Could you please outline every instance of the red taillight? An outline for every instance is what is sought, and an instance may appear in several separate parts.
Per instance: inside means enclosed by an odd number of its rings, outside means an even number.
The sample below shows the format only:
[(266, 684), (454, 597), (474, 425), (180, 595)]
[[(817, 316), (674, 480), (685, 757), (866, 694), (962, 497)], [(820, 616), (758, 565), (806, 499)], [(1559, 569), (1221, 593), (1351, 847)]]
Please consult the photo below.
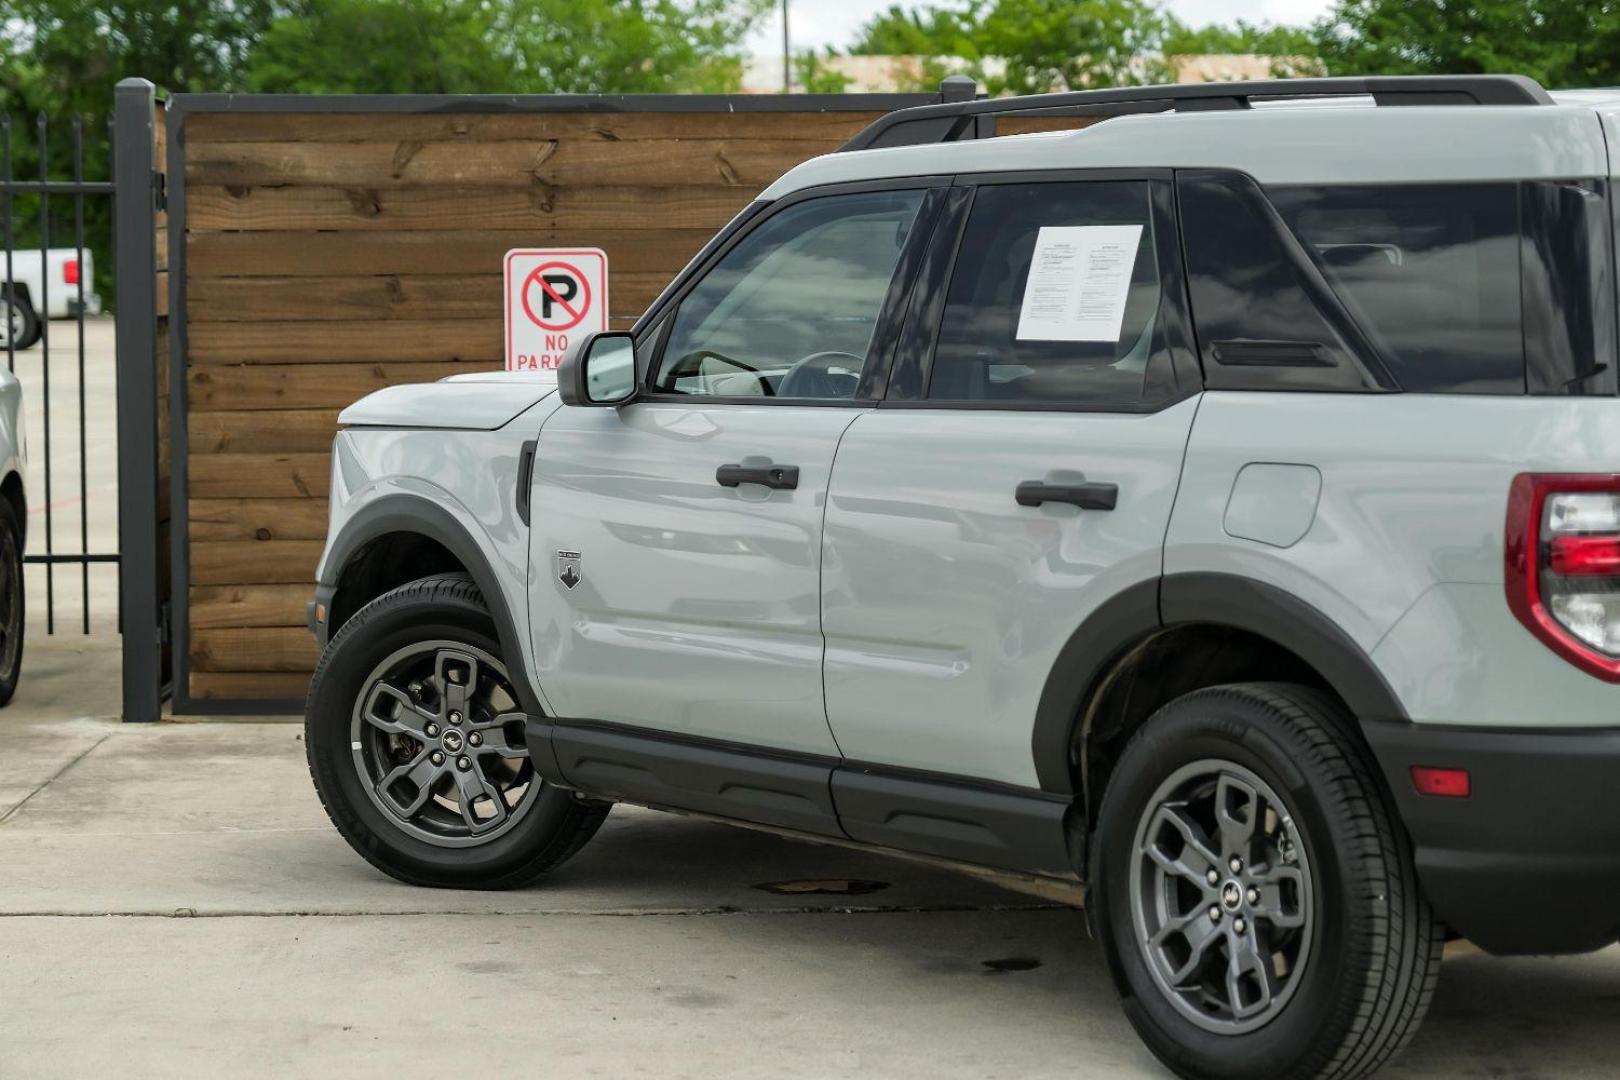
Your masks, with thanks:
[(80, 281), (80, 264), (77, 259), (64, 261), (62, 268), (62, 278), (64, 283), (68, 285), (77, 285)]
[(1510, 609), (1531, 632), (1561, 656), (1589, 673), (1612, 682), (1620, 682), (1620, 474), (1519, 474), (1510, 486), (1504, 540), (1506, 594)]
[(1620, 536), (1560, 536), (1552, 539), (1549, 545), (1549, 567), (1553, 573), (1569, 576), (1613, 576), (1620, 573)]
[(1411, 773), (1414, 788), (1421, 795), (1434, 797), (1465, 798), (1470, 797), (1471, 785), (1469, 773), (1465, 769), (1422, 766), (1412, 766)]

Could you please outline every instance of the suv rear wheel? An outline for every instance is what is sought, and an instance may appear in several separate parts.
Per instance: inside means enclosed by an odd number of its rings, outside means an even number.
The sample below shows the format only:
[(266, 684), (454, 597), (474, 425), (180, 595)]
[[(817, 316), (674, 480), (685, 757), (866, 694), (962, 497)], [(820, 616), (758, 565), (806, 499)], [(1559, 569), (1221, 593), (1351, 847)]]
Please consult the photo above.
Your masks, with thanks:
[(1132, 1023), (1156, 1056), (1181, 1076), (1206, 1080), (1366, 1076), (1406, 1044), (1427, 1009), (1439, 970), (1443, 939), (1417, 884), (1410, 849), (1357, 745), (1348, 715), (1327, 695), (1299, 685), (1255, 684), (1217, 687), (1186, 695), (1158, 711), (1131, 740), (1111, 778), (1101, 807), (1091, 870), (1091, 915)]
[(446, 575), (406, 584), (371, 602), (346, 623), (325, 650), (312, 682), (306, 712), (306, 749), (312, 778), (331, 820), (354, 849), (382, 871), (414, 885), (487, 889), (516, 888), (560, 864), (588, 842), (607, 814), (608, 805), (578, 801), (570, 792), (547, 785), (535, 774), (524, 739), (522, 710), (500, 651), (494, 624), (474, 583), (465, 575)]

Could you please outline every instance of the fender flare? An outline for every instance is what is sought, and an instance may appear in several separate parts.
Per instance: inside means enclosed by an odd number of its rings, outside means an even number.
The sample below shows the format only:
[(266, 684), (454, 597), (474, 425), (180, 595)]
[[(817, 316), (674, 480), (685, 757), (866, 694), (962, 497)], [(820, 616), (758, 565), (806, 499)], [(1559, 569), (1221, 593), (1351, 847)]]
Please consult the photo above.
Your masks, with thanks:
[(1050, 672), (1037, 707), (1032, 740), (1035, 768), (1042, 790), (1075, 795), (1070, 755), (1084, 708), (1101, 683), (1127, 653), (1157, 633), (1183, 625), (1203, 624), (1250, 632), (1292, 652), (1320, 675), (1360, 721), (1409, 721), (1405, 708), (1365, 651), (1323, 612), (1281, 588), (1235, 574), (1193, 572), (1166, 575), (1130, 586), (1095, 610), (1069, 637)]
[(324, 563), (326, 572), (317, 588), (321, 598), (329, 601), (344, 571), (366, 545), (386, 535), (397, 533), (416, 533), (439, 543), (461, 563), (478, 587), (495, 624), (502, 653), (524, 712), (538, 716), (544, 714), (527, 664), (518, 622), (509, 608), (496, 571), (470, 531), (447, 510), (426, 498), (405, 494), (384, 495), (360, 508), (330, 541)]

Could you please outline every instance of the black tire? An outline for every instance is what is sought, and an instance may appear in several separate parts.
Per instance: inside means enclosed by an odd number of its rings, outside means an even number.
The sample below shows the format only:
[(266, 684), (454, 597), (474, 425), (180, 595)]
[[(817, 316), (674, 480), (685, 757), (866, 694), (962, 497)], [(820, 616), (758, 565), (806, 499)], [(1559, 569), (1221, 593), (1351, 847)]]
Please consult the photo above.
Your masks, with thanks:
[[(1107, 786), (1092, 847), (1088, 905), (1128, 1017), (1155, 1056), (1181, 1077), (1209, 1080), (1363, 1077), (1372, 1074), (1408, 1043), (1428, 1009), (1439, 972), (1443, 937), (1416, 880), (1409, 843), (1359, 745), (1352, 718), (1329, 696), (1304, 686), (1248, 683), (1191, 692), (1160, 709), (1129, 742)], [(1141, 929), (1162, 907), (1163, 881), (1175, 879), (1183, 895), (1199, 895), (1179, 880), (1206, 874), (1194, 849), (1193, 872), (1153, 877), (1162, 863), (1137, 852), (1155, 844), (1155, 806), (1181, 809), (1202, 805), (1173, 799), (1177, 776), (1199, 776), (1211, 761), (1230, 765), (1270, 787), (1288, 813), (1289, 842), (1276, 846), (1304, 877), (1306, 926), (1292, 931), (1265, 924), (1258, 908), (1248, 918), (1248, 933), (1267, 942), (1292, 940), (1295, 948), (1309, 947), (1291, 977), (1268, 958), (1267, 966), (1290, 990), (1270, 997), (1272, 1013), (1257, 1015), (1255, 1029), (1210, 1030), (1223, 1021), (1209, 983), (1174, 982), (1164, 947), (1153, 953)], [(1216, 972), (1235, 950), (1228, 938), (1213, 951)], [(1230, 868), (1218, 841), (1210, 845), (1223, 879)], [(1194, 955), (1187, 937), (1173, 960)], [(1188, 1018), (1202, 1008), (1210, 1013), (1202, 1025)], [(1173, 848), (1179, 828), (1164, 834)], [(1254, 899), (1245, 881), (1237, 891)]]
[(0, 499), (0, 707), (9, 704), (16, 690), (20, 679), (25, 635), (25, 583), (23, 567), (24, 534), (14, 508), (6, 499)]
[[(30, 348), (40, 340), (43, 330), (41, 320), (26, 293), (19, 293), (9, 303), (15, 310), (19, 325), (16, 342), (12, 347), (14, 351), (20, 351)], [(8, 304), (7, 300), (0, 298), (0, 307)], [(4, 351), (4, 341), (0, 338), (0, 351)]]
[(368, 604), (345, 624), (324, 651), (312, 681), (306, 708), (306, 751), (312, 779), (330, 819), (350, 845), (374, 866), (401, 881), (420, 886), (493, 890), (520, 887), (566, 861), (588, 841), (605, 819), (610, 805), (579, 800), (571, 793), (531, 777), (539, 792), (508, 830), (490, 839), (448, 848), (421, 838), (377, 805), (361, 777), (351, 733), (361, 693), (369, 694), (373, 673), (389, 658), (424, 642), (454, 642), (499, 658), (501, 653), (496, 629), (476, 585), (465, 574), (425, 578), (394, 589)]

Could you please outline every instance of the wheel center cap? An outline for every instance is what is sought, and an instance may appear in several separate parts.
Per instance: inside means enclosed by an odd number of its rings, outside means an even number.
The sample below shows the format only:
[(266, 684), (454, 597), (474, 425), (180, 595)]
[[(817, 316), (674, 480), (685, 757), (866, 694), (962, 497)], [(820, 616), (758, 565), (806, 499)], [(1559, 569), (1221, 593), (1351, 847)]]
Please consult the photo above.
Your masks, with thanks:
[(460, 730), (450, 729), (445, 732), (442, 738), (442, 746), (451, 753), (458, 753), (463, 747), (464, 738)]
[(1229, 880), (1223, 885), (1220, 895), (1222, 906), (1229, 912), (1236, 912), (1242, 906), (1243, 893), (1242, 888), (1236, 880)]

